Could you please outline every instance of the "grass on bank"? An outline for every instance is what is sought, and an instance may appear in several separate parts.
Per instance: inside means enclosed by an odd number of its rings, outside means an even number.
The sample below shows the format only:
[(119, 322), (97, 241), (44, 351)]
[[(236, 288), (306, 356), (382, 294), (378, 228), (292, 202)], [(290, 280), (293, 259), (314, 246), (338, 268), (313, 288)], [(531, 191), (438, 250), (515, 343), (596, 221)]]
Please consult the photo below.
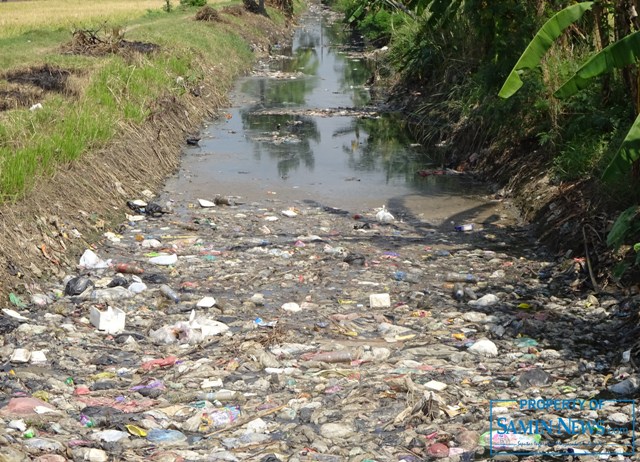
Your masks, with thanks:
[[(50, 174), (60, 165), (77, 159), (85, 152), (103, 146), (116, 136), (121, 124), (140, 124), (149, 115), (155, 101), (167, 95), (179, 96), (187, 91), (184, 84), (177, 84), (177, 78), (182, 77), (189, 86), (206, 80), (221, 92), (226, 92), (234, 78), (250, 67), (253, 57), (247, 44), (238, 33), (244, 29), (233, 25), (233, 21), (242, 20), (229, 16), (231, 24), (209, 23), (192, 20), (196, 10), (176, 9), (169, 14), (158, 9), (133, 22), (118, 25), (128, 27), (125, 39), (156, 43), (161, 50), (147, 55), (140, 54), (110, 55), (94, 57), (61, 53), (61, 44), (71, 40), (71, 31), (39, 31), (26, 33), (27, 37), (42, 37), (40, 41), (31, 42), (21, 41), (21, 48), (22, 62), (33, 66), (47, 63), (71, 71), (72, 95), (47, 93), (42, 101), (43, 109), (32, 111), (23, 109), (0, 112), (0, 201), (14, 200), (35, 184), (41, 174)], [(3, 67), (4, 71), (24, 67), (10, 58), (11, 65)], [(0, 39), (0, 47), (6, 49), (4, 45), (23, 37)], [(252, 30), (250, 34), (263, 37), (264, 31)], [(278, 12), (270, 11), (270, 17), (278, 17)], [(0, 77), (0, 91), (3, 84)]]

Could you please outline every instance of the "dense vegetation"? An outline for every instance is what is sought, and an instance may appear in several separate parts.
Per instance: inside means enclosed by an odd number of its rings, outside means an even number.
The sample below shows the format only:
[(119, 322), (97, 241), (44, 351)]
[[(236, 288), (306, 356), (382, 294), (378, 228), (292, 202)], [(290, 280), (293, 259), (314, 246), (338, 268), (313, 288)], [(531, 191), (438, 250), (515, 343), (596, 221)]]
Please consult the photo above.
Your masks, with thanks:
[[(637, 0), (606, 0), (582, 3), (553, 0), (374, 0), (336, 0), (332, 5), (344, 12), (346, 20), (359, 29), (374, 46), (389, 45), (386, 74), (400, 76), (394, 87), (402, 89), (403, 105), (410, 107), (416, 133), (421, 142), (438, 147), (452, 166), (464, 161), (473, 168), (494, 152), (517, 152), (524, 164), (534, 157), (549, 171), (553, 183), (588, 183), (607, 199), (608, 206), (628, 211), (615, 227), (616, 239), (609, 240), (612, 246), (637, 243), (640, 217), (638, 178), (640, 174), (640, 130), (634, 123), (639, 107), (637, 56), (640, 52), (636, 36), (640, 23), (636, 9), (640, 10)], [(640, 259), (628, 246), (628, 262), (638, 264)], [(580, 68), (592, 57), (598, 70)]]

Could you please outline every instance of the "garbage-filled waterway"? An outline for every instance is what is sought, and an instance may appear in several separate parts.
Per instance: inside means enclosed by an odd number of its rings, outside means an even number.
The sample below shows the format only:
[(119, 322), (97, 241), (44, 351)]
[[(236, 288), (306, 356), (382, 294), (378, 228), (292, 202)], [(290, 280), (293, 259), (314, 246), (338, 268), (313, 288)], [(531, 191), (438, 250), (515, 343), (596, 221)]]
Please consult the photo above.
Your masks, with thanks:
[[(300, 26), (290, 58), (280, 59), (282, 72), (273, 74), (272, 62), (241, 82), (227, 117), (204, 130), (199, 146), (187, 149), (182, 167), (159, 195), (147, 190), (127, 201), (128, 219), (80, 257), (76, 271), (25, 296), (13, 295), (0, 316), (0, 462), (129, 461), (313, 461), (336, 462), (536, 460), (553, 457), (630, 460), (635, 449), (635, 399), (640, 389), (637, 348), (622, 349), (635, 299), (580, 291), (588, 277), (584, 260), (552, 256), (472, 179), (451, 173), (439, 175), (400, 131), (380, 128), (386, 118), (367, 109), (366, 66), (330, 40), (332, 28), (322, 28), (324, 10), (314, 5)], [(322, 109), (346, 111), (344, 115), (321, 116)]]
[(239, 81), (231, 97), (233, 105), (225, 111), (201, 133), (198, 145), (186, 150), (181, 172), (167, 183), (168, 193), (192, 200), (203, 195), (219, 194), (236, 196), (246, 201), (274, 198), (312, 201), (322, 205), (357, 212), (363, 208), (386, 206), (436, 224), (448, 218), (482, 221), (487, 218), (492, 207), (487, 187), (469, 176), (443, 167), (435, 153), (413, 142), (401, 117), (377, 110), (368, 84), (374, 71), (371, 56), (367, 59), (363, 48), (334, 16), (313, 12), (303, 17), (290, 46), (275, 46), (269, 59), (263, 60), (251, 75)]

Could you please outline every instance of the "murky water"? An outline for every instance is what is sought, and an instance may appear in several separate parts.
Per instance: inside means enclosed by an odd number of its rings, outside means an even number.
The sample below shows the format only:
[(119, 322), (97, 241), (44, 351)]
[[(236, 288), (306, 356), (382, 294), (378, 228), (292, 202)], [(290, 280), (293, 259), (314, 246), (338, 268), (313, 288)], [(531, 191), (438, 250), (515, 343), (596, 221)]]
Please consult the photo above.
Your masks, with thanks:
[(185, 199), (210, 198), (216, 195), (240, 196), (244, 202), (271, 198), (285, 200), (305, 200), (345, 210), (356, 211), (383, 205), (435, 224), (456, 217), (455, 221), (482, 220), (494, 213), (492, 204), (480, 198), (486, 189), (464, 175), (447, 174), (441, 175), (429, 152), (413, 142), (398, 116), (375, 113), (367, 84), (372, 72), (353, 47), (345, 46), (344, 28), (316, 11), (304, 17), (294, 39), (292, 48), (279, 50), (279, 58), (261, 65), (253, 75), (239, 81), (231, 97), (233, 105), (218, 122), (213, 122), (203, 133), (199, 146), (186, 149), (181, 171), (169, 181), (166, 188), (173, 195), (183, 194)]

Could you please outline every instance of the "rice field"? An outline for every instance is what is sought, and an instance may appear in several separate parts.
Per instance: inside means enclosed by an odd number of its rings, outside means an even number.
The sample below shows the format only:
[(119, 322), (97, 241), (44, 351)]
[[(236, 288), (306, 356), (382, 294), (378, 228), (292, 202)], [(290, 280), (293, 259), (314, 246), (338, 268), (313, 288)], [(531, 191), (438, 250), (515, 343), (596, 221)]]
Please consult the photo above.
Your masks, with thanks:
[[(96, 27), (107, 22), (111, 24), (128, 22), (140, 17), (150, 10), (160, 10), (165, 4), (165, 0), (20, 0), (11, 0), (4, 2), (0, 2), (0, 38), (14, 37), (33, 30), (51, 30)], [(174, 7), (179, 4), (179, 0), (171, 0)]]

